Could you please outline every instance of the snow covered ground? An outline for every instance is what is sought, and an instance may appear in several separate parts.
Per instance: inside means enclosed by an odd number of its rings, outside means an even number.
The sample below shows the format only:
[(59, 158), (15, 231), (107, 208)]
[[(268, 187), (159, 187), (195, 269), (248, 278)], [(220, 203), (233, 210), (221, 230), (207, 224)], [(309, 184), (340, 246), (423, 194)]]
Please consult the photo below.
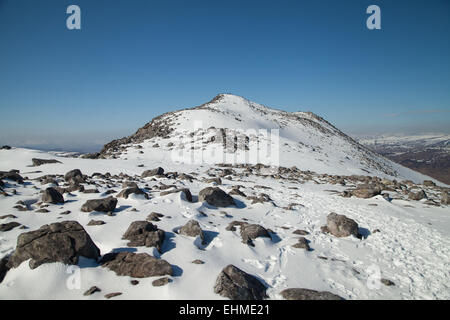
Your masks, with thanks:
[[(223, 178), (220, 187), (228, 193), (233, 185), (243, 185), (241, 189), (247, 196), (261, 192), (267, 193), (274, 202), (253, 204), (241, 196), (233, 196), (239, 203), (239, 207), (215, 208), (199, 202), (189, 202), (179, 193), (161, 196), (155, 187), (161, 183), (189, 188), (194, 197), (204, 188), (212, 184), (201, 181), (209, 168), (218, 166), (177, 164), (170, 161), (169, 151), (148, 152), (147, 146), (143, 143), (145, 154), (139, 154), (138, 149), (128, 148), (129, 152), (118, 159), (87, 159), (59, 157), (49, 153), (26, 149), (0, 150), (0, 170), (7, 171), (15, 168), (27, 179), (24, 185), (5, 180), (8, 194), (14, 188), (18, 194), (11, 196), (0, 195), (1, 216), (11, 214), (18, 218), (1, 219), (0, 223), (15, 221), (29, 228), (25, 230), (18, 228), (0, 233), (0, 259), (14, 251), (19, 233), (38, 229), (42, 225), (60, 221), (75, 220), (82, 225), (103, 254), (113, 251), (126, 250), (145, 252), (168, 261), (174, 269), (171, 283), (161, 287), (153, 287), (151, 282), (158, 277), (139, 279), (139, 285), (131, 285), (129, 276), (117, 276), (113, 271), (99, 266), (95, 261), (84, 259), (80, 261), (80, 288), (71, 289), (66, 283), (72, 279), (67, 266), (60, 263), (49, 263), (32, 270), (26, 262), (8, 272), (0, 287), (0, 299), (104, 299), (104, 293), (123, 292), (116, 299), (225, 299), (212, 291), (216, 278), (225, 265), (232, 264), (255, 276), (267, 285), (269, 299), (281, 299), (279, 292), (286, 288), (304, 288), (329, 291), (346, 299), (450, 299), (450, 206), (430, 206), (421, 201), (397, 200), (394, 192), (390, 203), (380, 195), (370, 199), (344, 198), (336, 192), (348, 189), (350, 185), (331, 184), (317, 174), (307, 181), (296, 181), (251, 174), (247, 176), (233, 176), (233, 181)], [(48, 206), (49, 213), (37, 213), (40, 191), (51, 185), (43, 185), (32, 179), (48, 174), (64, 174), (70, 170), (77, 168), (90, 177), (94, 172), (140, 176), (143, 171), (162, 166), (166, 172), (175, 171), (190, 174), (196, 178), (192, 181), (164, 178), (136, 178), (139, 187), (148, 191), (151, 199), (135, 196), (126, 199), (120, 198), (114, 216), (96, 212), (88, 213), (79, 211), (85, 200), (104, 197), (107, 186), (100, 183), (85, 188), (97, 188), (101, 193), (89, 194), (76, 191), (65, 195), (65, 204)], [(160, 254), (155, 248), (139, 247), (129, 248), (121, 237), (132, 221), (145, 220), (151, 211), (165, 214), (160, 222), (154, 222), (167, 234)], [(320, 227), (326, 224), (326, 217), (332, 211), (355, 220), (366, 237), (361, 240), (353, 237), (339, 238), (321, 232)], [(242, 243), (239, 233), (225, 230), (231, 221), (244, 219), (272, 230), (272, 239), (257, 238), (254, 247)], [(173, 231), (191, 219), (197, 220), (205, 232), (207, 244), (199, 247), (195, 239), (177, 234)], [(311, 251), (292, 248), (298, 236), (292, 233), (297, 229), (308, 230)], [(32, 158), (57, 159), (63, 163), (30, 167)], [(29, 211), (19, 211), (13, 208), (20, 199), (31, 206)], [(84, 291), (95, 285), (103, 291), (89, 296), (83, 296)], [(107, 223), (99, 226), (86, 226), (91, 219), (102, 220)], [(378, 282), (381, 277), (395, 282), (395, 286), (386, 286)], [(117, 193), (121, 190), (122, 181), (113, 179)], [(413, 173), (411, 178), (422, 181), (425, 176)], [(206, 264), (191, 264), (194, 259), (202, 259)], [(430, 198), (439, 192), (426, 189)], [(292, 210), (285, 209), (290, 203), (298, 203)], [(67, 215), (59, 215), (66, 210), (72, 211)], [(258, 184), (270, 189), (257, 189)]]

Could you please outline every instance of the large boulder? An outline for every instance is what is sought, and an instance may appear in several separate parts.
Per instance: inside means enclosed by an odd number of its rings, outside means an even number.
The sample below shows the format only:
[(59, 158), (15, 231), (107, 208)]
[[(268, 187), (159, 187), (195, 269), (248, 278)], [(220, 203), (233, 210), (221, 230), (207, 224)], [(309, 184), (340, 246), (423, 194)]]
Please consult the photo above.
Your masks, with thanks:
[(203, 231), (200, 226), (197, 220), (189, 220), (184, 226), (180, 228), (178, 232), (179, 234), (191, 237), (200, 237), (201, 240), (203, 244), (205, 243), (205, 239)]
[(64, 178), (66, 182), (70, 182), (68, 183), (73, 184), (85, 183), (85, 181), (81, 172), (79, 169), (73, 169), (65, 174)]
[(266, 292), (266, 286), (253, 276), (232, 265), (227, 265), (220, 273), (215, 283), (214, 292), (224, 297), (226, 297), (232, 300), (261, 300), (267, 297)]
[(161, 252), (161, 247), (163, 243), (165, 236), (165, 232), (157, 228), (157, 226), (147, 221), (135, 221), (130, 224), (127, 230), (123, 235), (122, 239), (131, 241), (126, 245), (130, 247), (141, 246), (152, 247), (156, 247), (159, 252)]
[(202, 202), (204, 201), (211, 205), (218, 207), (226, 207), (230, 206), (235, 205), (234, 199), (229, 195), (226, 193), (221, 189), (217, 187), (208, 187), (204, 189), (202, 189), (199, 193), (199, 201)]
[(8, 266), (12, 268), (18, 267), (22, 262), (31, 259), (29, 263), (30, 268), (33, 269), (45, 263), (60, 262), (72, 265), (76, 265), (80, 256), (97, 260), (100, 256), (100, 250), (93, 242), (90, 237), (81, 225), (75, 221), (67, 221), (59, 223), (55, 223), (43, 226), (37, 230), (23, 233), (18, 236), (16, 249), (9, 259)]
[(113, 212), (116, 207), (118, 200), (112, 196), (108, 196), (110, 197), (99, 199), (88, 200), (81, 206), (81, 211), (86, 212), (98, 211), (101, 212)]
[(147, 199), (149, 199), (149, 198), (148, 194), (144, 192), (144, 191), (137, 187), (131, 187), (123, 190), (118, 194), (117, 195), (118, 198), (123, 198), (128, 199), (128, 196), (132, 194), (141, 195), (145, 195), (143, 196)]
[(150, 170), (148, 170), (144, 171), (141, 175), (141, 178), (151, 177), (157, 175), (163, 175), (164, 173), (164, 169), (160, 167), (158, 167), (158, 168)]
[(145, 253), (119, 252), (121, 253), (111, 253), (107, 254), (101, 259), (100, 264), (104, 267), (108, 268), (120, 276), (129, 276), (135, 278), (142, 278), (158, 276), (172, 275), (173, 271), (172, 267), (167, 261), (153, 257)]
[(64, 203), (64, 199), (61, 193), (54, 188), (50, 187), (43, 191), (42, 198), (42, 202), (46, 203), (59, 204)]
[(358, 238), (358, 224), (353, 220), (349, 218), (344, 215), (340, 215), (335, 213), (330, 213), (327, 217), (327, 222), (326, 231), (337, 237), (346, 237), (352, 235)]
[(53, 159), (44, 159), (32, 158), (32, 162), (33, 166), (38, 166), (42, 165), (47, 164), (61, 163), (60, 161)]
[(308, 289), (298, 288), (290, 288), (284, 290), (280, 293), (284, 299), (289, 300), (343, 300), (343, 298), (339, 296), (329, 292), (325, 291), (317, 291)]

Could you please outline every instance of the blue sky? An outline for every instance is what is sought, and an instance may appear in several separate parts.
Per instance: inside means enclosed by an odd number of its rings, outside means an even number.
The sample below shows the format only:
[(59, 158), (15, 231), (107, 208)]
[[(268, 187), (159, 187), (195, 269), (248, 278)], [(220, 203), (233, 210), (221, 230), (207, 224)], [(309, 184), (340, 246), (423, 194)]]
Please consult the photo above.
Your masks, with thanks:
[[(222, 92), (237, 94), (266, 105), (290, 111), (306, 110), (319, 114), (347, 133), (424, 132), (450, 132), (450, 0), (411, 1), (402, 0), (390, 1), (299, 1), (229, 0), (225, 1), (121, 0), (54, 0), (0, 0), (0, 144), (91, 150), (112, 139), (131, 134), (155, 116), (168, 111), (200, 105)], [(372, 4), (381, 6), (382, 30), (367, 30), (365, 9)], [(66, 25), (66, 7), (75, 3), (81, 7), (81, 30), (67, 30)]]

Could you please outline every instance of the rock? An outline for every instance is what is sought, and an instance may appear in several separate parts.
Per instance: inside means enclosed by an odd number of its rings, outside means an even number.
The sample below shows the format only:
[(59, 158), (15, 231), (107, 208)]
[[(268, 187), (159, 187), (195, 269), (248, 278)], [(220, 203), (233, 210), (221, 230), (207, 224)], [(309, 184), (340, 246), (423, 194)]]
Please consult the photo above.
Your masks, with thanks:
[(202, 242), (202, 244), (205, 244), (205, 238), (202, 230), (197, 220), (189, 220), (184, 226), (179, 229), (179, 234), (191, 237), (195, 237), (199, 236)]
[(71, 265), (77, 265), (80, 256), (90, 259), (98, 259), (100, 255), (100, 250), (93, 242), (82, 226), (77, 221), (66, 221), (59, 223), (55, 223), (43, 226), (37, 230), (23, 233), (18, 236), (16, 249), (10, 258), (9, 267), (17, 267), (24, 261), (31, 259), (29, 263), (30, 268), (34, 269), (45, 263), (60, 262)]
[(259, 237), (265, 237), (271, 239), (271, 237), (268, 231), (263, 227), (257, 224), (251, 224), (245, 223), (240, 225), (240, 234), (242, 238), (242, 242), (252, 246), (254, 246), (253, 240)]
[(46, 164), (61, 163), (60, 161), (53, 159), (44, 159), (32, 158), (32, 162), (33, 166), (38, 166)]
[(113, 292), (115, 293), (110, 293), (105, 295), (105, 298), (109, 299), (117, 296), (122, 295), (122, 293), (120, 292)]
[(327, 231), (333, 235), (337, 237), (346, 237), (352, 235), (358, 238), (358, 224), (352, 219), (348, 218), (344, 215), (339, 215), (335, 213), (330, 213), (327, 217)]
[(44, 208), (42, 208), (34, 211), (37, 213), (46, 213), (50, 212), (50, 211)]
[(396, 284), (392, 281), (387, 279), (385, 279), (384, 278), (380, 280), (382, 284), (386, 285), (387, 286), (393, 286)]
[(308, 289), (298, 288), (290, 288), (284, 290), (280, 293), (284, 299), (289, 300), (345, 300), (339, 296), (326, 291), (317, 291)]
[(374, 186), (368, 185), (358, 185), (358, 187), (354, 190), (351, 191), (351, 194), (356, 197), (361, 198), (370, 198), (375, 196), (381, 194), (381, 192), (380, 188)]
[(0, 179), (6, 179), (14, 181), (20, 184), (23, 184), (24, 182), (22, 176), (19, 175), (16, 171), (12, 170), (8, 172), (4, 171), (0, 171)]
[(101, 292), (101, 288), (100, 290), (97, 286), (93, 286), (85, 292), (84, 293), (84, 294), (82, 295), (87, 296), (94, 294), (96, 292)]
[(151, 177), (152, 176), (159, 175), (163, 175), (164, 173), (164, 169), (160, 167), (158, 167), (158, 168), (150, 170), (148, 170), (144, 171), (141, 175), (141, 178)]
[(431, 187), (435, 187), (436, 185), (433, 181), (429, 180), (424, 180), (423, 183), (424, 186)]
[(233, 265), (229, 265), (223, 269), (219, 275), (215, 283), (214, 292), (224, 297), (226, 297), (232, 300), (261, 300), (267, 297), (266, 292), (266, 286), (253, 276), (241, 270)]
[(245, 198), (247, 197), (246, 194), (239, 190), (240, 189), (235, 188), (233, 189), (228, 193), (230, 196), (233, 195), (237, 195)]
[(444, 192), (442, 192), (441, 197), (441, 204), (448, 204), (446, 205), (450, 204), (450, 197), (448, 193)]
[(197, 264), (204, 264), (205, 262), (199, 259), (195, 259), (197, 260), (194, 260), (190, 263)]
[(199, 196), (198, 198), (200, 202), (204, 202), (205, 201), (209, 204), (218, 207), (222, 207), (235, 206), (235, 203), (233, 198), (221, 189), (217, 187), (207, 187), (199, 192)]
[(160, 196), (163, 196), (174, 193), (183, 192), (185, 196), (187, 201), (191, 202), (193, 201), (191, 192), (190, 191), (188, 188), (179, 188), (177, 189), (164, 191), (160, 193)]
[(43, 191), (42, 200), (43, 203), (62, 204), (65, 202), (63, 197), (61, 193), (56, 190), (55, 188), (50, 187)]
[(66, 173), (64, 177), (65, 181), (70, 182), (68, 183), (74, 184), (85, 183), (85, 181), (81, 172), (79, 169), (75, 169)]
[(17, 218), (17, 217), (11, 214), (6, 215), (0, 216), (0, 220), (10, 218), (14, 219)]
[(295, 244), (291, 247), (295, 248), (299, 248), (304, 249), (308, 251), (310, 251), (310, 247), (306, 238), (302, 237), (301, 236), (298, 240), (298, 243)]
[(157, 226), (149, 222), (145, 221), (136, 221), (132, 222), (123, 236), (122, 239), (131, 240), (126, 246), (132, 247), (137, 246), (156, 247), (159, 252), (161, 252), (161, 247), (163, 243), (165, 236), (165, 232), (157, 228)]
[(305, 235), (309, 235), (309, 232), (305, 230), (296, 230), (292, 233), (295, 234), (304, 236)]
[(94, 188), (95, 189), (84, 189), (82, 192), (86, 194), (88, 194), (99, 193), (98, 189)]
[(131, 280), (130, 283), (135, 286), (135, 285), (139, 284), (139, 281), (137, 280)]
[(222, 180), (221, 179), (217, 177), (218, 178), (214, 178), (206, 179), (203, 181), (206, 183), (213, 183), (217, 185), (221, 185), (222, 184)]
[(147, 193), (137, 187), (131, 187), (121, 191), (117, 196), (119, 198), (123, 198), (128, 199), (128, 196), (131, 194), (144, 195), (145, 199), (149, 199), (149, 197)]
[(86, 225), (91, 226), (95, 226), (107, 224), (104, 221), (100, 220), (90, 220), (88, 224)]
[(172, 267), (167, 261), (153, 257), (145, 253), (119, 252), (121, 253), (110, 253), (105, 255), (100, 262), (102, 266), (110, 269), (120, 276), (129, 276), (135, 278), (143, 278), (157, 276), (166, 276), (164, 275), (172, 276), (173, 272)]
[(116, 207), (118, 200), (112, 196), (108, 196), (110, 197), (99, 199), (88, 200), (81, 206), (81, 211), (86, 212), (96, 211), (103, 212), (113, 212)]
[(13, 148), (11, 146), (5, 145), (0, 148), (0, 149), (5, 150), (10, 150)]
[(122, 183), (122, 187), (123, 189), (130, 188), (138, 188), (138, 186), (136, 182), (130, 181), (126, 181)]
[(416, 200), (416, 201), (424, 199), (428, 198), (427, 197), (426, 193), (422, 190), (421, 190), (417, 192), (409, 192), (408, 195), (408, 199), (412, 200)]
[(10, 223), (0, 224), (0, 232), (6, 232), (11, 230), (21, 225), (20, 223), (14, 222), (8, 222)]
[(146, 220), (148, 221), (152, 221), (156, 222), (161, 220), (159, 219), (165, 215), (158, 213), (154, 212), (153, 212), (148, 215)]
[(9, 271), (10, 267), (8, 267), (9, 258), (10, 257), (6, 256), (1, 259), (0, 260), (0, 283), (2, 282), (5, 277), (7, 272)]
[(156, 287), (163, 286), (171, 282), (171, 279), (167, 277), (164, 277), (153, 281), (152, 284), (152, 285)]

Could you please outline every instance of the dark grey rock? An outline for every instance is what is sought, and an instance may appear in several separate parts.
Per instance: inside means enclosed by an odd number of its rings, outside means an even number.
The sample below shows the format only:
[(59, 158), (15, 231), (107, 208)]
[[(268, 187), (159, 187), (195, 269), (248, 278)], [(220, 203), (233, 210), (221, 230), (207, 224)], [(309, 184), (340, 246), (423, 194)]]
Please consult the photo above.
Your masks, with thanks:
[(44, 159), (32, 158), (33, 167), (34, 166), (38, 166), (42, 165), (47, 164), (61, 163), (60, 161), (53, 159)]
[(339, 215), (335, 213), (330, 213), (327, 217), (327, 225), (326, 227), (328, 232), (337, 237), (346, 237), (352, 235), (358, 238), (358, 224), (353, 220), (349, 218), (344, 215)]
[(92, 286), (92, 287), (85, 292), (84, 291), (84, 296), (88, 296), (94, 294), (96, 292), (101, 292), (101, 289), (96, 286)]
[(144, 171), (141, 175), (141, 178), (151, 177), (157, 175), (163, 175), (164, 173), (164, 169), (160, 167), (158, 167), (158, 168), (150, 170), (148, 170)]
[(0, 232), (6, 232), (11, 230), (21, 225), (20, 223), (14, 222), (8, 222), (10, 223), (0, 224)]
[(159, 252), (161, 252), (161, 248), (165, 237), (165, 232), (157, 228), (157, 226), (147, 221), (133, 221), (130, 225), (122, 238), (123, 239), (131, 241), (126, 245), (130, 247), (141, 246), (152, 247), (156, 247)]
[(306, 238), (302, 237), (301, 236), (298, 240), (298, 242), (291, 247), (304, 249), (308, 251), (310, 250), (310, 247)]
[(345, 300), (339, 296), (326, 291), (317, 291), (308, 289), (298, 288), (290, 288), (284, 290), (280, 293), (284, 299), (289, 300)]
[(180, 228), (178, 232), (179, 234), (191, 237), (195, 237), (199, 236), (201, 239), (203, 245), (205, 243), (205, 239), (204, 234), (197, 220), (189, 220), (184, 226)]
[(224, 297), (226, 297), (232, 300), (261, 300), (267, 297), (266, 292), (266, 286), (253, 276), (232, 265), (229, 265), (223, 269), (219, 275), (215, 283), (214, 292)]
[(234, 200), (231, 196), (226, 193), (221, 189), (217, 187), (207, 187), (199, 192), (199, 200), (200, 202), (204, 202), (204, 201), (211, 205), (218, 207), (223, 207), (234, 206), (236, 205)]
[(56, 190), (55, 188), (50, 187), (45, 190), (44, 191), (42, 195), (42, 201), (43, 203), (62, 204), (65, 202), (63, 197), (61, 193)]
[(103, 212), (113, 212), (116, 207), (118, 200), (112, 196), (108, 196), (110, 197), (99, 199), (88, 200), (81, 206), (81, 211), (86, 212), (96, 211)]
[(131, 187), (121, 191), (117, 196), (119, 198), (123, 198), (128, 199), (129, 195), (133, 194), (142, 195), (147, 199), (149, 199), (149, 197), (147, 193), (137, 187)]
[(187, 201), (191, 202), (193, 201), (191, 192), (190, 191), (188, 188), (179, 188), (177, 189), (164, 191), (160, 193), (160, 196), (163, 196), (174, 193), (183, 192), (185, 195)]

